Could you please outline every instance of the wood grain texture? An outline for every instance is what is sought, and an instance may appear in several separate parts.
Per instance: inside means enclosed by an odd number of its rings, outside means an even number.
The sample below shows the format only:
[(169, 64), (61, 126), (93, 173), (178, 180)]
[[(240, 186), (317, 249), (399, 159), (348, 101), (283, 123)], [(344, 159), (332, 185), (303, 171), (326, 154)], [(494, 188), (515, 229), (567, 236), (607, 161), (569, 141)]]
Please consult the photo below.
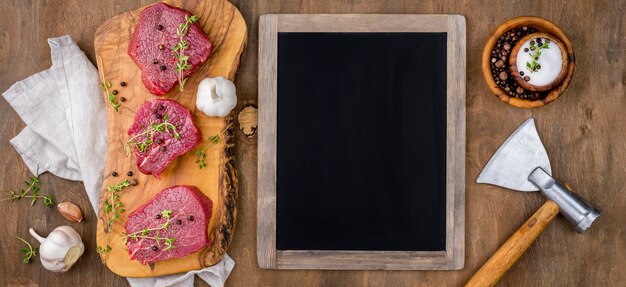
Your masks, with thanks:
[(516, 231), (470, 279), (465, 286), (472, 287), (495, 286), (502, 277), (517, 261), (551, 222), (559, 212), (559, 207), (554, 201), (548, 200)]
[[(464, 266), (464, 252), (465, 166), (464, 162), (465, 146), (465, 17), (458, 15), (390, 15), (316, 14), (303, 15), (285, 14), (269, 14), (260, 16), (259, 38), (259, 113), (261, 114), (259, 122), (258, 198), (257, 205), (258, 220), (257, 227), (257, 257), (261, 268), (280, 269), (405, 270), (458, 270)], [(278, 36), (279, 32), (447, 32), (447, 96), (446, 201), (446, 239), (445, 252), (433, 251), (402, 252), (390, 251), (344, 251), (340, 250), (278, 251), (276, 247), (276, 179), (277, 114)]]
[[(142, 8), (113, 17), (97, 29), (95, 39), (95, 49), (98, 67), (101, 73), (101, 82), (110, 82), (119, 93), (117, 97), (123, 96), (128, 100), (122, 103), (118, 113), (107, 104), (108, 130), (108, 154), (104, 172), (103, 193), (100, 204), (97, 234), (97, 245), (103, 248), (110, 246), (113, 250), (101, 256), (107, 267), (117, 275), (135, 277), (149, 277), (199, 269), (213, 265), (219, 261), (225, 253), (232, 238), (236, 221), (237, 187), (237, 172), (234, 165), (233, 114), (226, 117), (208, 117), (196, 108), (196, 88), (199, 82), (206, 77), (224, 76), (234, 80), (247, 37), (246, 24), (238, 10), (227, 1), (183, 1), (169, 0), (165, 3), (182, 8), (199, 17), (198, 22), (215, 47), (207, 61), (188, 79), (185, 91), (180, 93), (177, 88), (162, 97), (156, 97), (148, 92), (142, 83), (139, 69), (127, 54), (128, 44)], [(173, 185), (194, 185), (213, 201), (212, 217), (208, 227), (208, 236), (212, 244), (188, 256), (145, 265), (136, 260), (131, 260), (121, 238), (125, 233), (124, 225), (130, 213), (140, 207), (162, 190)], [(124, 145), (128, 139), (127, 130), (132, 124), (136, 110), (147, 101), (157, 98), (173, 99), (192, 111), (195, 125), (202, 131), (203, 139), (197, 149), (206, 147), (206, 166), (201, 170), (196, 162), (198, 158), (192, 151), (184, 154), (171, 163), (159, 179), (138, 172), (134, 155), (126, 157)], [(120, 200), (125, 210), (114, 224), (110, 232), (105, 231), (106, 222), (111, 215), (106, 213), (102, 206), (110, 194), (106, 186), (112, 186), (122, 181), (127, 171), (134, 171), (133, 177), (140, 183), (135, 187), (131, 186), (122, 191)], [(220, 135), (218, 144), (210, 144), (209, 135)], [(124, 88), (118, 84), (122, 81), (128, 83)], [(115, 171), (122, 176), (116, 177), (110, 175)]]
[[(258, 16), (270, 13), (407, 13), (420, 14), (453, 13), (464, 15), (467, 22), (467, 69), (466, 189), (465, 268), (458, 271), (376, 271), (263, 270), (258, 267), (256, 255), (257, 193), (257, 137), (249, 139), (237, 131), (234, 135), (240, 187), (236, 234), (227, 253), (237, 262), (227, 282), (226, 286), (395, 286), (460, 286), (466, 282), (528, 217), (545, 201), (540, 194), (519, 193), (492, 186), (479, 185), (474, 182), (484, 165), (510, 133), (529, 116), (534, 116), (544, 144), (550, 154), (554, 175), (576, 187), (577, 193), (605, 212), (584, 235), (575, 232), (560, 214), (501, 280), (498, 286), (621, 286), (626, 280), (626, 208), (626, 183), (624, 179), (626, 155), (626, 126), (622, 123), (626, 110), (626, 21), (622, 18), (626, 11), (626, 1), (557, 0), (526, 2), (502, 1), (437, 0), (411, 1), (402, 0), (374, 1), (232, 0), (242, 13), (249, 27), (248, 46), (243, 54), (236, 82), (239, 100), (237, 109), (257, 102), (258, 78)], [(69, 223), (52, 209), (30, 207), (27, 203), (0, 203), (5, 215), (0, 226), (0, 255), (6, 263), (0, 267), (0, 283), (10, 286), (128, 286), (126, 280), (107, 270), (95, 252), (96, 216), (87, 199), (82, 183), (65, 180), (45, 173), (41, 178), (43, 192), (52, 192), (57, 202), (72, 201), (82, 209), (86, 218), (82, 223)], [(570, 86), (559, 100), (543, 108), (527, 110), (505, 105), (492, 94), (481, 76), (481, 54), (485, 43), (493, 30), (507, 19), (522, 15), (536, 15), (546, 18), (563, 28), (576, 50), (577, 67)], [(0, 0), (0, 9), (9, 12), (0, 19), (0, 91), (5, 91), (13, 83), (39, 71), (49, 68), (51, 64), (47, 38), (70, 34), (95, 65), (93, 43), (96, 28), (113, 16), (150, 4), (155, 0), (128, 1), (64, 0), (36, 1)], [(85, 241), (86, 253), (66, 274), (49, 273), (37, 262), (27, 265), (21, 264), (19, 250), (23, 246), (13, 236), (28, 237), (27, 229), (31, 226), (45, 233), (60, 225), (69, 225), (77, 229)], [(25, 127), (19, 117), (4, 100), (0, 100), (0, 191), (19, 187), (29, 171), (8, 141)], [(209, 286), (197, 279), (196, 286)]]

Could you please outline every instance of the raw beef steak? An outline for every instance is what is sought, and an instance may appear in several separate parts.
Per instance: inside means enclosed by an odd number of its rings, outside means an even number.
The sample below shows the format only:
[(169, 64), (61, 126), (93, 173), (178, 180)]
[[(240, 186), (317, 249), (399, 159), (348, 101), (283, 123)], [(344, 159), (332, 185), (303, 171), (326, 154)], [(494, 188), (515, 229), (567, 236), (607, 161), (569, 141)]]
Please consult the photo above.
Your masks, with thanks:
[(138, 110), (135, 115), (134, 122), (128, 132), (130, 138), (127, 146), (134, 151), (139, 171), (145, 174), (152, 174), (158, 179), (160, 175), (173, 160), (182, 155), (193, 148), (201, 142), (201, 131), (194, 125), (191, 112), (175, 101), (162, 99), (154, 99), (143, 104)]
[[(194, 186), (172, 186), (158, 193), (148, 202), (130, 214), (125, 225), (126, 235), (126, 245), (132, 260), (139, 260), (143, 264), (156, 262), (174, 258), (184, 257), (199, 250), (210, 243), (207, 233), (208, 226), (212, 213), (212, 201), (202, 193)], [(152, 238), (159, 238), (158, 241)]]
[[(185, 23), (185, 16), (191, 17), (190, 12), (159, 2), (144, 9), (141, 14), (129, 44), (128, 53), (142, 71), (142, 80), (145, 86), (152, 94), (163, 95), (169, 92), (179, 81), (176, 69), (177, 60), (174, 55), (173, 47), (179, 43), (180, 39), (176, 32), (181, 23)], [(188, 48), (184, 50), (184, 55), (189, 57), (187, 62), (192, 66), (184, 72), (184, 79), (196, 71), (207, 59), (212, 49), (212, 44), (199, 25), (195, 23), (189, 25), (188, 32), (183, 38), (188, 43)]]

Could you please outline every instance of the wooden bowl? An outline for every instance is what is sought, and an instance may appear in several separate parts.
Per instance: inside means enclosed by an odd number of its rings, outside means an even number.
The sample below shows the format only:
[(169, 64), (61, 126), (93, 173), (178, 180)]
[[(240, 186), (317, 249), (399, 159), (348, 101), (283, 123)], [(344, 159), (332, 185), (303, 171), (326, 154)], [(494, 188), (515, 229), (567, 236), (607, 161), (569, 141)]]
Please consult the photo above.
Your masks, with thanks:
[[(511, 75), (518, 85), (527, 90), (535, 92), (544, 92), (555, 88), (563, 80), (566, 75), (569, 62), (569, 58), (565, 48), (561, 41), (554, 36), (546, 33), (538, 32), (527, 35), (519, 40), (511, 52), (509, 60), (509, 63)], [(542, 38), (549, 39), (551, 43), (556, 44), (560, 50), (563, 61), (560, 72), (555, 79), (555, 80), (548, 84), (540, 86), (534, 85), (524, 80), (524, 76), (521, 75), (518, 70), (517, 58), (519, 51), (524, 44), (534, 38)]]
[[(575, 65), (575, 60), (573, 48), (569, 39), (561, 29), (549, 21), (539, 17), (523, 16), (510, 19), (499, 26), (494, 32), (488, 40), (484, 48), (482, 56), (482, 68), (483, 76), (489, 88), (493, 94), (501, 100), (515, 107), (528, 108), (540, 107), (552, 102), (558, 98), (568, 87), (573, 76)], [(567, 50), (568, 65), (567, 72), (563, 80), (555, 87), (543, 98), (530, 100), (511, 97), (497, 85), (493, 79), (491, 72), (490, 65), (491, 52), (500, 36), (509, 30), (523, 26), (532, 27), (538, 31), (553, 35), (560, 40)]]

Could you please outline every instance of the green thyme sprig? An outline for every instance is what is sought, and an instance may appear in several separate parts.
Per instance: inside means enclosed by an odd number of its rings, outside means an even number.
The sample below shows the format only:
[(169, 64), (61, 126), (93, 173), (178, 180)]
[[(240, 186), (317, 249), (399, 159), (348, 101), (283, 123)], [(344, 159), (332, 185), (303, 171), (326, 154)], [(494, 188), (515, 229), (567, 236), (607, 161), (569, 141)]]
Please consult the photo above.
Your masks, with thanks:
[(118, 112), (121, 105), (116, 99), (114, 94), (108, 90), (112, 86), (110, 82), (103, 82), (101, 83), (100, 84), (100, 88), (107, 94), (107, 98), (109, 105), (110, 105), (114, 108), (116, 112)]
[[(122, 236), (125, 245), (130, 238), (136, 241), (140, 239), (151, 239), (155, 240), (159, 248), (161, 240), (165, 246), (164, 251), (170, 250), (175, 248), (174, 243), (176, 239), (169, 237), (161, 237), (158, 235), (161, 230), (166, 230), (170, 225), (173, 218), (171, 215), (173, 210), (162, 210), (161, 214), (164, 219), (167, 219), (167, 221), (159, 226), (154, 228), (145, 228), (140, 231), (135, 232)], [(154, 232), (154, 236), (149, 236), (148, 233)]]
[(108, 81), (107, 81), (104, 74), (104, 70), (101, 57), (98, 57), (98, 60), (100, 68), (100, 75), (102, 82), (100, 83), (100, 87), (106, 94), (108, 103), (114, 108), (116, 112), (119, 112), (119, 107), (120, 109), (121, 105), (116, 99), (115, 96), (109, 89), (113, 85)]
[(23, 263), (26, 264), (30, 263), (32, 257), (37, 256), (38, 251), (39, 247), (34, 247), (28, 242), (22, 238), (17, 236), (15, 237), (20, 240), (26, 244), (28, 248), (24, 248), (20, 250), (22, 254), (23, 252), (24, 254), (22, 260)]
[(541, 49), (549, 49), (549, 44), (550, 40), (546, 39), (546, 42), (544, 43), (537, 42), (535, 47), (535, 41), (531, 41), (530, 44), (530, 48), (529, 46), (530, 51), (528, 52), (531, 57), (531, 62), (526, 62), (526, 66), (530, 71), (531, 73), (534, 72), (538, 71), (541, 67), (541, 65), (536, 61), (538, 61), (540, 56), (541, 56)]
[[(31, 177), (24, 183), (27, 185), (27, 189), (22, 189), (19, 191), (9, 190), (9, 197), (0, 200), (0, 201), (9, 200), (14, 202), (23, 198), (30, 198), (30, 205), (33, 206), (39, 198), (43, 199), (43, 204), (46, 206), (51, 206), (54, 204), (53, 199), (51, 195), (43, 196), (44, 195), (39, 195), (40, 189), (39, 181), (38, 177)], [(29, 195), (29, 192), (33, 193)]]
[(185, 22), (181, 23), (177, 29), (177, 34), (179, 38), (179, 42), (172, 48), (174, 55), (178, 62), (176, 64), (176, 71), (178, 72), (179, 88), (181, 92), (184, 90), (184, 85), (187, 79), (188, 78), (184, 78), (184, 71), (191, 69), (191, 64), (188, 63), (189, 56), (184, 54), (185, 50), (189, 49), (189, 43), (183, 39), (188, 31), (189, 25), (195, 23), (198, 19), (196, 15), (189, 16), (185, 15)]
[[(165, 114), (161, 123), (152, 123), (150, 127), (144, 131), (130, 138), (126, 143), (124, 147), (127, 156), (131, 155), (130, 154), (132, 144), (141, 152), (146, 152), (147, 148), (153, 144), (153, 137), (154, 133), (171, 132), (176, 140), (180, 140), (180, 134), (176, 131), (179, 125), (175, 125), (169, 122), (169, 115)], [(141, 141), (137, 141), (138, 138), (145, 135), (147, 137)]]
[(105, 223), (104, 229), (105, 233), (109, 233), (112, 229), (115, 222), (125, 210), (123, 205), (120, 199), (120, 194), (122, 190), (126, 187), (130, 186), (130, 182), (127, 178), (124, 181), (113, 186), (108, 185), (107, 190), (109, 193), (108, 198), (104, 201), (102, 209), (104, 218), (102, 218)]
[(105, 264), (107, 259), (108, 259), (108, 255), (112, 248), (111, 246), (107, 245), (106, 248), (105, 248), (98, 246), (96, 248), (96, 252), (101, 255), (101, 260), (103, 264)]
[(196, 159), (196, 163), (198, 163), (200, 169), (202, 169), (207, 166), (205, 161), (206, 157), (205, 150), (209, 147), (215, 145), (216, 145), (220, 142), (221, 138), (222, 135), (232, 126), (232, 122), (224, 128), (220, 133), (212, 135), (208, 137), (209, 143), (208, 145), (201, 149), (196, 151), (194, 154), (199, 157), (197, 161)]

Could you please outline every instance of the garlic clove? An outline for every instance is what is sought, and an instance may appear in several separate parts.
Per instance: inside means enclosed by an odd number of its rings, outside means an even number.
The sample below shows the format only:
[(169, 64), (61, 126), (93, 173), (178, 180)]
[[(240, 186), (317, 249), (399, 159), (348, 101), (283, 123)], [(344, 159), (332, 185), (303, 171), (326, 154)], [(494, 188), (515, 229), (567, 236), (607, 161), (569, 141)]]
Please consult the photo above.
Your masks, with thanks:
[(67, 268), (68, 269), (78, 260), (83, 253), (84, 251), (84, 245), (80, 244), (82, 245), (75, 245), (69, 248), (63, 260), (63, 261)]
[(64, 272), (70, 269), (76, 262), (84, 252), (84, 245), (80, 236), (74, 229), (68, 226), (60, 226), (55, 229), (49, 234), (47, 238), (42, 237), (31, 228), (29, 230), (30, 234), (38, 240), (41, 244), (39, 248), (39, 257), (44, 268), (54, 272)]
[(75, 222), (81, 222), (83, 218), (83, 215), (79, 207), (74, 204), (70, 202), (62, 202), (57, 205), (57, 208), (60, 214), (65, 218), (70, 221)]

